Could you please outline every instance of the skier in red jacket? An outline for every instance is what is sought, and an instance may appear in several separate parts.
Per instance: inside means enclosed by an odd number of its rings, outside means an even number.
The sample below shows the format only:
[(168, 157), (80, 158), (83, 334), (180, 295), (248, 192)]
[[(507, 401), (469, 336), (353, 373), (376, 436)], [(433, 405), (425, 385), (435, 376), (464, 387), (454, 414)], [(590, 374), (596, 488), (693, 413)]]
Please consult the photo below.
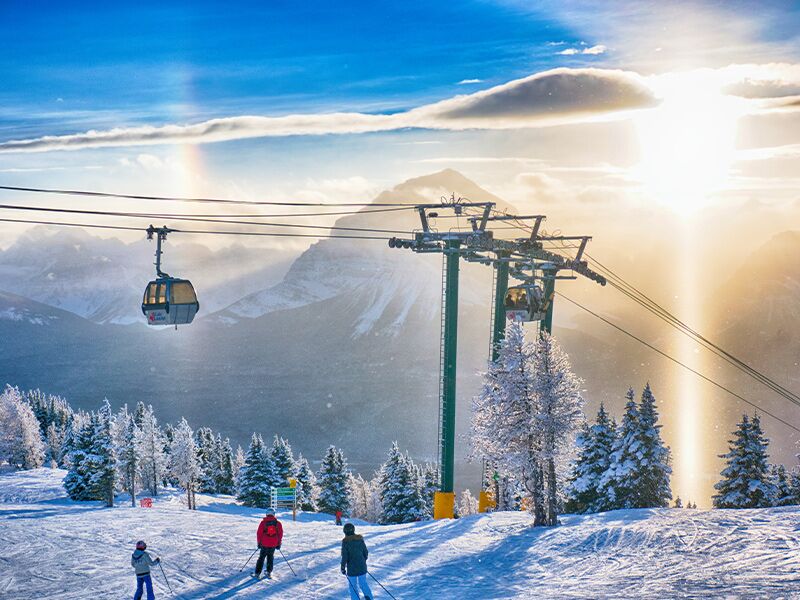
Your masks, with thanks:
[(282, 525), (275, 516), (274, 511), (267, 510), (266, 515), (259, 525), (257, 532), (257, 541), (260, 552), (255, 568), (254, 577), (260, 578), (265, 558), (267, 559), (267, 566), (266, 570), (267, 578), (271, 578), (271, 573), (273, 569), (275, 549), (280, 549), (283, 535), (283, 530)]

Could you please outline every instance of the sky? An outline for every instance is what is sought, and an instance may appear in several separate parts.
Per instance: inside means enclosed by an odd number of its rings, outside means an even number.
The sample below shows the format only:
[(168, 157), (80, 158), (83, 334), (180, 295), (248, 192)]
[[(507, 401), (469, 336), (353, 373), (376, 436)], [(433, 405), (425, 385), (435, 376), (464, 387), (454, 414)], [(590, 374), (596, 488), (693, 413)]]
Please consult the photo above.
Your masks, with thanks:
[[(779, 231), (800, 227), (800, 8), (796, 2), (715, 2), (468, 1), (462, 2), (136, 2), (136, 7), (106, 2), (5, 2), (0, 5), (0, 185), (83, 189), (167, 195), (212, 195), (236, 199), (362, 202), (410, 177), (453, 167), (523, 211), (547, 212), (560, 227), (593, 234), (593, 251), (664, 297), (681, 316), (702, 330), (704, 301), (745, 257)], [(0, 192), (0, 202), (96, 208), (99, 202)], [(0, 247), (8, 247), (27, 226), (0, 222)], [(133, 211), (146, 207), (142, 202), (105, 200), (99, 205)], [(690, 430), (698, 415), (687, 408), (684, 426)], [(6, 211), (1, 216), (30, 219), (30, 213)], [(302, 249), (309, 241), (273, 242)]]

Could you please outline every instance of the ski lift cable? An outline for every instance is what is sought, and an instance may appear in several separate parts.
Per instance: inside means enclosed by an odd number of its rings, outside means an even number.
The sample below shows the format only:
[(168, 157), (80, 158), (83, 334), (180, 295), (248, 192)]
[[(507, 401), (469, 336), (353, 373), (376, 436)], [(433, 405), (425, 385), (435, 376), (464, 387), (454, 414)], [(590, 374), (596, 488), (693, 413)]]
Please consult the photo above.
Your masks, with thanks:
[(730, 389), (673, 357), (637, 336), (631, 333), (583, 305), (566, 296), (560, 292), (556, 292), (556, 294), (617, 330), (647, 347), (662, 356), (696, 375), (705, 381), (711, 384), (733, 396), (799, 433), (800, 433), (800, 428), (779, 417)]
[[(307, 238), (316, 239), (343, 239), (388, 241), (390, 237), (375, 236), (335, 235), (268, 232), (260, 232), (228, 230), (211, 230), (177, 229), (170, 228), (170, 232), (190, 234), (225, 235), (233, 235), (265, 237)], [(104, 224), (50, 221), (29, 219), (21, 219), (0, 217), (0, 222), (47, 225), (112, 230), (137, 231), (145, 232), (148, 228), (139, 226), (110, 225)]]
[(727, 351), (708, 341), (701, 334), (694, 335), (688, 327), (676, 322), (672, 319), (667, 318), (631, 293), (609, 280), (610, 285), (685, 335), (728, 363), (793, 403), (800, 405), (800, 398), (795, 394), (760, 372), (732, 356)]
[(781, 385), (769, 377), (730, 353), (698, 332), (632, 285), (627, 282), (603, 264), (587, 254), (586, 256), (601, 270), (605, 272), (611, 286), (636, 302), (660, 318), (724, 360), (784, 397), (796, 404), (800, 404), (800, 396)]
[[(769, 377), (725, 350), (689, 326), (632, 285), (628, 283), (610, 269), (591, 256), (588, 252), (583, 254), (601, 271), (606, 275), (610, 285), (688, 337), (727, 362), (784, 398), (795, 404), (800, 405), (800, 396), (784, 387)], [(520, 229), (531, 229), (520, 223)]]
[(218, 198), (190, 197), (167, 196), (132, 194), (105, 192), (86, 190), (59, 189), (0, 185), (0, 190), (45, 194), (73, 195), (92, 197), (130, 199), (152, 201), (230, 204), (239, 205), (272, 206), (331, 207), (348, 207), (367, 206), (390, 207), (404, 207), (408, 209), (414, 209), (417, 204), (409, 203), (376, 203), (367, 201), (363, 202), (341, 203), (270, 201), (259, 201), (237, 200)]
[[(310, 229), (322, 229), (376, 233), (409, 234), (407, 231), (352, 227), (347, 227), (331, 225), (318, 225), (287, 223), (275, 223), (256, 221), (249, 221), (225, 219), (210, 219), (188, 216), (172, 217), (173, 220), (212, 223), (259, 226), (266, 227), (280, 227)], [(45, 207), (34, 207), (19, 205), (0, 204), (0, 210), (45, 212), (100, 216), (142, 218), (149, 219), (160, 218), (157, 214), (149, 213), (125, 212)]]

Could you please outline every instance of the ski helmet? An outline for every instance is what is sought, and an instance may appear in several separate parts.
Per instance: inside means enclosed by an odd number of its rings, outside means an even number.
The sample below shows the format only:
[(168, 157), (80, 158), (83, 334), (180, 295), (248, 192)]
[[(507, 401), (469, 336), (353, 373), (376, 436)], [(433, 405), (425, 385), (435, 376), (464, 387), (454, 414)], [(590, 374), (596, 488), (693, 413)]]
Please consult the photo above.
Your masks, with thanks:
[(136, 549), (139, 550), (145, 550), (147, 546), (145, 542), (146, 541), (141, 540), (136, 542)]
[(275, 516), (275, 514), (274, 510), (270, 509), (269, 508), (266, 512), (266, 516)]
[(347, 535), (353, 535), (355, 532), (355, 526), (351, 523), (346, 523), (343, 528), (344, 534)]

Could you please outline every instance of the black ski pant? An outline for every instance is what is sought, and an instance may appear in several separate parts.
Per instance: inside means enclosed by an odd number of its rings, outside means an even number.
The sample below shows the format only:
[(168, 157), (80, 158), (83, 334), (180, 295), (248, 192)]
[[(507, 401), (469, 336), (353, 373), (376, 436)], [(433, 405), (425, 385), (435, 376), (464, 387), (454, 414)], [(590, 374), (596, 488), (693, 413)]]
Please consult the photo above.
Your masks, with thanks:
[(272, 573), (274, 561), (274, 556), (276, 548), (261, 547), (259, 557), (256, 564), (255, 571), (256, 575), (259, 575), (263, 569), (265, 557), (267, 561), (267, 567), (266, 569), (268, 573)]

